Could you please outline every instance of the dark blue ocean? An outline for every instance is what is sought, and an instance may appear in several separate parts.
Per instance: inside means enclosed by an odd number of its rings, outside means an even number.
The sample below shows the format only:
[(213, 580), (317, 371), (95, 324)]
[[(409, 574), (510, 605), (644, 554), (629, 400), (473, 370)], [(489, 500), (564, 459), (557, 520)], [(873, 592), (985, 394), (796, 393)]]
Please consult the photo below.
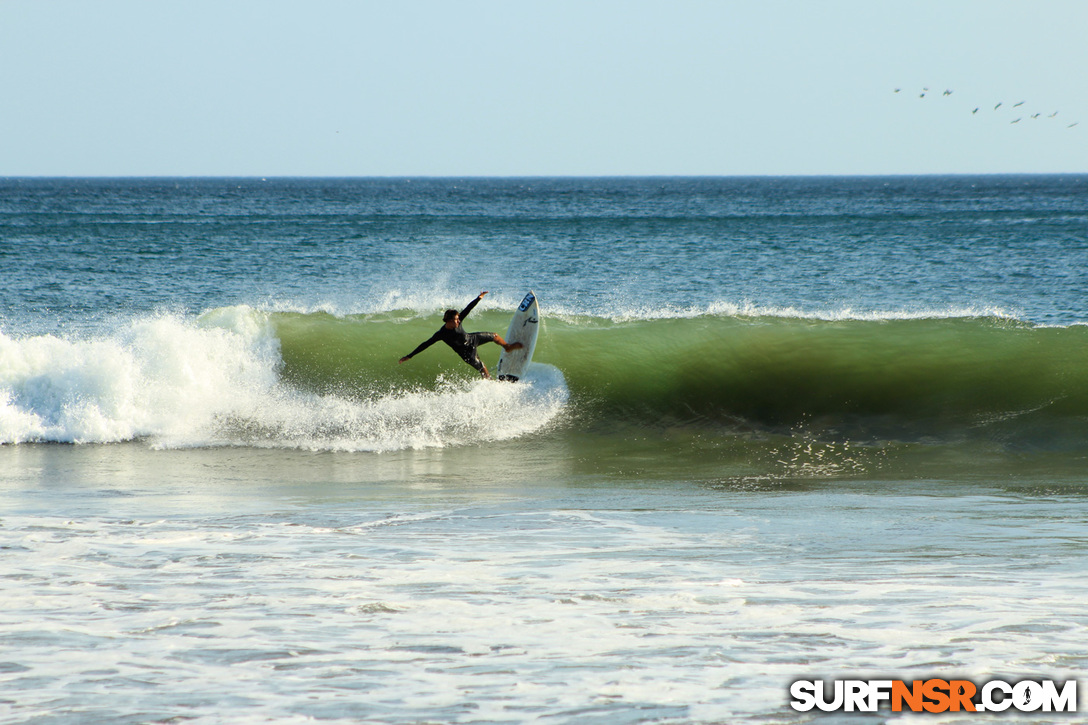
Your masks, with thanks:
[(10, 329), (169, 309), (189, 313), (236, 304), (329, 308), (344, 313), (396, 308), (399, 301), (427, 312), (426, 295), (468, 298), (481, 286), (514, 297), (526, 285), (541, 287), (554, 308), (573, 314), (615, 315), (728, 306), (820, 316), (1002, 314), (1039, 324), (1071, 324), (1085, 320), (1088, 176), (988, 176), (984, 177), (552, 179), (136, 179), (9, 179), (0, 181), (4, 320)]
[[(804, 178), (0, 179), (0, 602), (0, 722), (589, 722), (626, 723), (817, 722), (789, 707), (789, 683), (818, 677), (1077, 678), (1088, 664), (1088, 281), (1088, 175), (1043, 176)], [(540, 298), (542, 329), (530, 375), (516, 385), (484, 380), (441, 344), (400, 365), (397, 361), (440, 326), (442, 312), (488, 292), (464, 328), (505, 332), (514, 308), (530, 288)], [(1047, 715), (1018, 713), (1003, 721), (1051, 722)], [(479, 355), (492, 368), (500, 349), (485, 344)], [(862, 722), (910, 721), (888, 712)]]

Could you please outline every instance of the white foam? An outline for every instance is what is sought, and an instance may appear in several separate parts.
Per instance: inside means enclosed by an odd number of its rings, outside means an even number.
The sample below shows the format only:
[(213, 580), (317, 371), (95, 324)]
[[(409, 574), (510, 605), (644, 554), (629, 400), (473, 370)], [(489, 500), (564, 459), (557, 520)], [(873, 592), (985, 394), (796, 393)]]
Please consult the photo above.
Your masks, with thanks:
[(562, 410), (568, 395), (564, 379), (557, 369), (539, 364), (523, 384), (513, 385), (479, 380), (442, 383), (437, 390), (400, 391), (371, 397), (318, 396), (293, 389), (279, 382), (280, 351), (265, 314), (243, 306), (216, 310), (196, 320), (167, 315), (135, 321), (94, 339), (65, 339), (49, 335), (17, 339), (0, 333), (0, 443), (49, 442), (100, 443), (147, 439), (156, 447), (190, 447), (214, 445), (251, 445), (316, 449), (385, 451), (500, 440), (519, 436), (546, 425)]
[[(770, 318), (834, 321), (877, 321), (994, 318), (1013, 321), (1025, 320), (1022, 311), (985, 305), (976, 306), (964, 305), (899, 309), (850, 306), (805, 308), (793, 305), (770, 305), (744, 301), (718, 300), (704, 304), (682, 305), (655, 305), (624, 303), (595, 304), (584, 306), (572, 300), (550, 298), (546, 294), (541, 303), (547, 317), (573, 323), (591, 316), (615, 322), (667, 319), (686, 319), (707, 316)], [(445, 308), (464, 306), (476, 292), (464, 289), (454, 290), (443, 282), (436, 282), (432, 289), (391, 290), (350, 303), (329, 301), (312, 304), (304, 304), (287, 300), (269, 300), (262, 307), (270, 311), (308, 314), (325, 313), (340, 317), (356, 314), (375, 314), (406, 310), (422, 317), (432, 317)], [(489, 293), (480, 309), (509, 311), (515, 309), (527, 289), (511, 289)]]
[[(688, 319), (707, 316), (748, 318), (774, 318), (829, 321), (884, 321), (905, 320), (994, 318), (1012, 320), (1022, 319), (1017, 313), (999, 308), (985, 307), (955, 307), (916, 309), (869, 309), (849, 307), (814, 309), (808, 309), (792, 306), (759, 305), (749, 302), (738, 303), (723, 301), (717, 301), (703, 305), (651, 307), (624, 307), (608, 312), (605, 318), (614, 322), (668, 319)], [(571, 321), (584, 317), (584, 313), (574, 313), (559, 309), (548, 309), (551, 316)]]
[(401, 391), (360, 400), (331, 395), (322, 396), (281, 389), (253, 399), (252, 405), (237, 407), (228, 418), (221, 421), (218, 439), (193, 441), (166, 439), (159, 443), (167, 446), (232, 444), (324, 450), (385, 452), (396, 450), (434, 448), (511, 439), (539, 430), (556, 418), (564, 408), (569, 394), (561, 373), (550, 365), (534, 365), (532, 372), (516, 385), (484, 380), (441, 381), (437, 389)]
[(68, 340), (49, 335), (15, 339), (0, 333), (0, 442), (52, 441), (61, 442), (117, 442), (140, 437), (180, 433), (206, 424), (215, 412), (245, 396), (274, 385), (279, 348), (258, 314), (240, 308), (201, 325), (166, 316), (135, 321), (102, 338)]

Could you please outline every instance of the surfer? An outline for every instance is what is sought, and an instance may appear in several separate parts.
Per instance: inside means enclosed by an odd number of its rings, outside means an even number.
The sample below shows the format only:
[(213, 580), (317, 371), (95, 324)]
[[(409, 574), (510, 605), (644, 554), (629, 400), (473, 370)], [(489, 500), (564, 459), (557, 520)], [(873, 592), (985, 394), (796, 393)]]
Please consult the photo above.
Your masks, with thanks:
[(410, 353), (400, 359), (398, 363), (403, 363), (440, 340), (450, 347), (468, 364), (480, 372), (485, 379), (490, 379), (489, 372), (478, 356), (477, 347), (488, 342), (496, 342), (507, 352), (523, 348), (522, 342), (508, 344), (499, 334), (491, 332), (482, 332), (466, 333), (461, 323), (488, 292), (484, 290), (460, 312), (453, 309), (446, 310), (443, 317), (444, 325), (435, 333)]

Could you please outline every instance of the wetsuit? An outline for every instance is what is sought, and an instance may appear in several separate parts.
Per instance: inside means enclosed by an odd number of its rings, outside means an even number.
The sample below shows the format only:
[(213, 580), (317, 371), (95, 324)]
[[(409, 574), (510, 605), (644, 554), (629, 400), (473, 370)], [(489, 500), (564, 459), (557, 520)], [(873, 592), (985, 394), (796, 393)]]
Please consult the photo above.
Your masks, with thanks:
[[(417, 348), (407, 355), (405, 359), (411, 358), (439, 341), (445, 342), (451, 348), (468, 364), (482, 373), (484, 366), (477, 355), (477, 348), (479, 344), (495, 341), (495, 333), (489, 332), (466, 333), (460, 323), (456, 328), (450, 329), (443, 326), (427, 340), (420, 344)], [(459, 314), (462, 323), (481, 298), (477, 297), (468, 304)]]

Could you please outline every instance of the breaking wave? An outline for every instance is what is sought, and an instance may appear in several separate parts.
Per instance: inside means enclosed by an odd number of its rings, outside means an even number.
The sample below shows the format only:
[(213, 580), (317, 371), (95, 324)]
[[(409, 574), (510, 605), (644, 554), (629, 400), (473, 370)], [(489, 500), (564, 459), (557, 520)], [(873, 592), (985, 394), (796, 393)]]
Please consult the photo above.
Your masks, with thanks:
[[(686, 425), (727, 432), (803, 429), (852, 438), (950, 439), (981, 436), (1018, 444), (1086, 447), (1088, 431), (1088, 326), (1040, 327), (1003, 314), (848, 314), (817, 316), (745, 308), (606, 316), (546, 313), (531, 373), (516, 385), (484, 381), (441, 345), (400, 366), (396, 362), (438, 327), (435, 312), (401, 309), (342, 315), (318, 311), (268, 311), (232, 306), (194, 317), (160, 316), (131, 321), (94, 337), (67, 339), (50, 335), (17, 337), (0, 334), (0, 442), (112, 442), (141, 439), (162, 447), (245, 445), (334, 450), (381, 451), (477, 444), (526, 436), (559, 424), (598, 428)], [(469, 329), (505, 330), (509, 312), (475, 312)], [(486, 344), (480, 355), (492, 369), (500, 349)]]

